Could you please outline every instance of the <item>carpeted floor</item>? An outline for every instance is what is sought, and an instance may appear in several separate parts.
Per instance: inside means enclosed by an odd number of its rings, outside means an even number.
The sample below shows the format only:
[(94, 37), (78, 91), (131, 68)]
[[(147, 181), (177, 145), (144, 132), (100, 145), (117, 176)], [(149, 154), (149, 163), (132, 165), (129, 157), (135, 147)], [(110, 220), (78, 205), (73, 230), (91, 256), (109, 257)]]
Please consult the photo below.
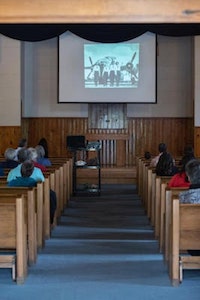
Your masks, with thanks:
[(26, 281), (23, 285), (16, 285), (11, 279), (10, 270), (0, 269), (0, 300), (76, 300), (142, 300), (167, 299), (185, 300), (190, 299), (195, 300), (200, 299), (200, 271), (184, 271), (184, 282), (177, 288), (171, 286), (166, 267), (163, 263), (162, 255), (158, 251), (158, 244), (154, 237), (153, 231), (145, 214), (134, 185), (103, 185), (101, 196), (79, 197), (73, 197), (60, 220), (58, 226), (53, 230), (51, 239), (47, 240), (45, 248), (39, 253), (37, 264), (29, 268), (29, 274)]

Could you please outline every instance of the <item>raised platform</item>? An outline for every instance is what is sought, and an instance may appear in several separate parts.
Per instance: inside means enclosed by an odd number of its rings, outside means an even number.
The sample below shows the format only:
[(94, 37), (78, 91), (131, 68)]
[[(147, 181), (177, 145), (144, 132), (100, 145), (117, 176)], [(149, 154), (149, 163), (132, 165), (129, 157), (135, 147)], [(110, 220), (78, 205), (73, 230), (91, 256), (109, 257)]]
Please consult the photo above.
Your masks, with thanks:
[[(101, 183), (104, 184), (135, 184), (136, 182), (136, 166), (126, 167), (105, 166), (101, 166)], [(79, 171), (77, 174), (77, 179), (78, 183), (85, 183), (86, 179), (86, 177), (88, 182), (93, 181), (95, 177), (95, 170), (84, 169)]]

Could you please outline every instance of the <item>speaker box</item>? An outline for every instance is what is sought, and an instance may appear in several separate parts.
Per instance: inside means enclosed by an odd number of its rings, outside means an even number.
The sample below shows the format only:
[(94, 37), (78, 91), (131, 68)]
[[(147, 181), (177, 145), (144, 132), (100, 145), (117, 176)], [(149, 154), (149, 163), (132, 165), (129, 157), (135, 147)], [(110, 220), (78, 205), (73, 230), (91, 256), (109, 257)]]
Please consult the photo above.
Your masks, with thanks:
[(85, 146), (85, 136), (79, 135), (75, 135), (77, 136), (67, 136), (67, 142), (66, 140), (67, 148), (74, 149), (85, 148), (86, 144)]

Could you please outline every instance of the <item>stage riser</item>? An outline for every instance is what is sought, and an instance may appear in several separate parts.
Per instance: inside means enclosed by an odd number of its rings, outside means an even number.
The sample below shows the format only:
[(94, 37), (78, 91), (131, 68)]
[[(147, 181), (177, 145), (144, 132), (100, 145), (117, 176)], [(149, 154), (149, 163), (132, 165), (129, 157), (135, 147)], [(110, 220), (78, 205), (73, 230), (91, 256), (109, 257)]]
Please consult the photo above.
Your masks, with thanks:
[[(104, 184), (135, 184), (136, 182), (136, 167), (134, 166), (132, 167), (126, 167), (122, 168), (112, 167), (102, 167), (101, 170), (101, 183)], [(84, 169), (80, 170), (78, 170), (77, 175), (77, 181), (80, 185), (81, 184), (85, 183), (85, 180), (87, 177), (88, 183), (95, 183), (95, 181), (94, 170)]]

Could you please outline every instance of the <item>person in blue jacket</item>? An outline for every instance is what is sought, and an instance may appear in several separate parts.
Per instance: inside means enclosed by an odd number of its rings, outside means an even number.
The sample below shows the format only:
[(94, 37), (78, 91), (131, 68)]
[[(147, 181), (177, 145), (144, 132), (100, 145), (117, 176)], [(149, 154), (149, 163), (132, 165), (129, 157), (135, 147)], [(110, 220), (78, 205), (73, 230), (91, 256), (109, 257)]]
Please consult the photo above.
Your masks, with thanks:
[(32, 161), (25, 161), (25, 162), (21, 164), (21, 176), (17, 177), (14, 179), (8, 182), (8, 186), (23, 187), (35, 187), (37, 184), (36, 180), (32, 178), (31, 177), (32, 174), (34, 169), (34, 165)]

